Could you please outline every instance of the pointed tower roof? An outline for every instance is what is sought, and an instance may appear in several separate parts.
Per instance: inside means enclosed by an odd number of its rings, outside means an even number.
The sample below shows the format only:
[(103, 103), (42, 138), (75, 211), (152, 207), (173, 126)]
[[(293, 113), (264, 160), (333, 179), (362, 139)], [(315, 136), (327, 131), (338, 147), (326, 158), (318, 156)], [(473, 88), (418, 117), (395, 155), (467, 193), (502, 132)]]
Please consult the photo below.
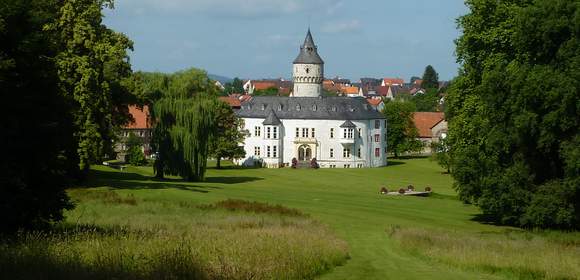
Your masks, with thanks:
[(317, 47), (314, 43), (310, 30), (309, 28), (303, 45), (300, 48), (300, 52), (298, 56), (293, 63), (296, 64), (324, 64), (323, 60), (320, 57), (317, 52)]
[(271, 109), (266, 119), (263, 121), (263, 125), (280, 125), (281, 123), (280, 119), (276, 116), (275, 112)]

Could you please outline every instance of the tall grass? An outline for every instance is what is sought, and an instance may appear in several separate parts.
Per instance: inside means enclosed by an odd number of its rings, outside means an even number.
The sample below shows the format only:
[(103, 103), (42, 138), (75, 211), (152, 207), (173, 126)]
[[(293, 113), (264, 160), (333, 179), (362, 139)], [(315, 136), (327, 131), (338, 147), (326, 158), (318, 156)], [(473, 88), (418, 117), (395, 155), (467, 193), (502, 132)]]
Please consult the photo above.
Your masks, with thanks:
[[(346, 243), (336, 237), (323, 225), (296, 210), (254, 202), (232, 201), (221, 202), (201, 207), (188, 203), (164, 204), (111, 194), (106, 191), (77, 190), (70, 193), (78, 200), (80, 210), (69, 214), (69, 223), (61, 225), (51, 232), (22, 233), (3, 240), (0, 244), (0, 278), (5, 279), (173, 279), (309, 279), (345, 262), (348, 257)], [(116, 215), (97, 216), (94, 209), (106, 212), (117, 211)], [(83, 205), (91, 209), (82, 213)], [(235, 212), (234, 205), (240, 210)], [(144, 209), (153, 210), (154, 214)]]
[(430, 230), (415, 228), (402, 228), (398, 226), (391, 226), (386, 232), (399, 243), (402, 248), (433, 260), (465, 269), (504, 274), (519, 279), (580, 279), (580, 234), (552, 232), (543, 232), (507, 231), (500, 233), (468, 233), (452, 231)]

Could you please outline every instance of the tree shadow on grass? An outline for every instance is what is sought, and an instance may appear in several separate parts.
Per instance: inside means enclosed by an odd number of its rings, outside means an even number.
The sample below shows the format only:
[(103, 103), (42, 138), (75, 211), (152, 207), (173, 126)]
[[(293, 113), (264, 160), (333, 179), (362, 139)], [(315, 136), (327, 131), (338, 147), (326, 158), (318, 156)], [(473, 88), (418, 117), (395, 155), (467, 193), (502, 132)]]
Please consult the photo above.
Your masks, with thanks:
[(494, 216), (492, 216), (481, 213), (479, 214), (474, 214), (472, 218), (469, 220), (474, 221), (483, 224), (489, 225), (500, 226), (504, 226), (492, 217)]
[(394, 166), (407, 164), (405, 162), (398, 160), (389, 159), (387, 162), (387, 166)]
[[(136, 173), (100, 170), (91, 170), (87, 181), (78, 187), (86, 188), (103, 187), (109, 187), (117, 189), (177, 189), (204, 193), (208, 193), (210, 189), (222, 189), (222, 187), (214, 186), (201, 186), (191, 182), (187, 182), (182, 179), (176, 179), (170, 178), (162, 179), (146, 176)], [(207, 177), (205, 183), (235, 184), (249, 182), (264, 179), (257, 177)]]

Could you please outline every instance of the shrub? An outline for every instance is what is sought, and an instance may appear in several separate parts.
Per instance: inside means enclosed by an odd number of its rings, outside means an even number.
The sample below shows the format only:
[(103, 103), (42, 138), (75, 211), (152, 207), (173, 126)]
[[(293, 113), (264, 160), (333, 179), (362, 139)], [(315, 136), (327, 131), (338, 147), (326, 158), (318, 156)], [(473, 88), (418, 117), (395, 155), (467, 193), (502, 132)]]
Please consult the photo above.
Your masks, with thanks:
[(316, 158), (314, 158), (312, 159), (310, 164), (311, 168), (316, 169), (320, 168), (319, 167), (318, 163), (317, 162)]
[(295, 168), (293, 169), (297, 168), (298, 160), (295, 158), (292, 159), (291, 168)]
[(386, 187), (382, 187), (380, 191), (381, 194), (387, 194), (388, 193), (388, 189)]
[(431, 187), (427, 186), (425, 189), (426, 192), (431, 192), (432, 191)]
[(399, 194), (405, 194), (406, 192), (407, 191), (403, 188), (402, 188), (400, 189), (399, 190)]
[(414, 191), (415, 189), (413, 185), (408, 185), (407, 190), (410, 191)]

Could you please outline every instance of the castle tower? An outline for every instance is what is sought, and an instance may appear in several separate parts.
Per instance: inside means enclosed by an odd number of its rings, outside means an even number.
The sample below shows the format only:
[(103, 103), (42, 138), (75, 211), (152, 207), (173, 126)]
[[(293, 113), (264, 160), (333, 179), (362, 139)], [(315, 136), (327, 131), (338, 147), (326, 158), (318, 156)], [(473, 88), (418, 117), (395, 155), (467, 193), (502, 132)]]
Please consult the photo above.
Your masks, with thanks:
[(314, 42), (309, 28), (303, 45), (301, 46), (299, 56), (293, 61), (293, 81), (294, 83), (293, 96), (298, 97), (319, 97), (322, 93), (322, 84), (324, 77), (324, 62), (318, 54), (317, 51), (317, 47)]

